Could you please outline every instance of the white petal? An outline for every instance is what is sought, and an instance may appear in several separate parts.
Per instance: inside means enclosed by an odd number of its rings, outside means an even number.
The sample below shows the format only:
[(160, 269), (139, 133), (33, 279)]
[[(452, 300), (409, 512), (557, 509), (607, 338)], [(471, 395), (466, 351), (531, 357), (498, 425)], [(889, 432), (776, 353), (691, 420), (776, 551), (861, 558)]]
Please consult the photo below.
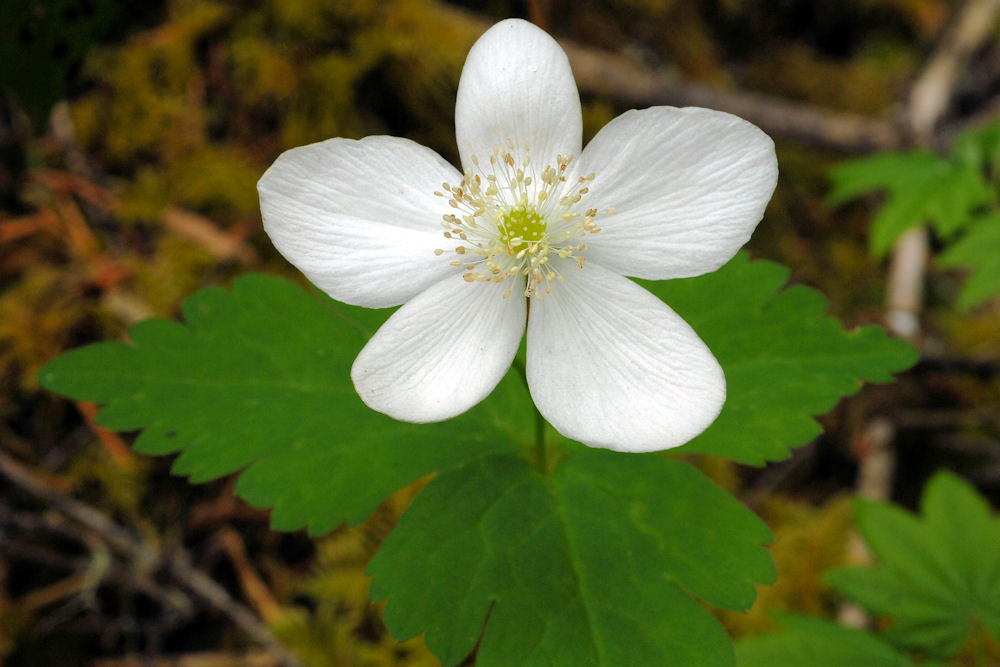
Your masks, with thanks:
[(663, 302), (628, 279), (587, 261), (582, 270), (573, 265), (561, 269), (567, 278), (541, 299), (532, 299), (527, 334), (527, 377), (533, 399), (541, 414), (563, 435), (592, 446), (631, 452), (653, 451), (682, 445), (708, 427), (718, 415), (725, 400), (725, 378), (719, 363), (693, 330)]
[(432, 286), (407, 303), (388, 319), (358, 355), (351, 374), (357, 392), (368, 407), (403, 421), (424, 422), (444, 420), (464, 412), (485, 398), (494, 388), (509, 368), (519, 345), (525, 327), (526, 305), (524, 298), (501, 298), (509, 284), (468, 283), (457, 272)]
[(482, 35), (469, 52), (459, 83), (455, 116), (457, 140), (463, 167), (472, 168), (472, 154), (485, 161), (495, 146), (511, 141), (516, 145), (513, 152), (519, 163), (525, 143), (529, 143), (531, 156), (539, 171), (549, 164), (554, 164), (557, 154), (579, 156), (582, 138), (582, 121), (579, 97), (568, 59), (559, 45), (541, 29), (521, 19), (509, 19), (496, 24)]
[(658, 107), (625, 113), (604, 127), (585, 149), (577, 167), (579, 174), (596, 174), (583, 204), (599, 211), (596, 222), (602, 231), (587, 238), (589, 259), (625, 275), (654, 279), (688, 277), (713, 271), (728, 261), (749, 238), (761, 218), (777, 181), (777, 163), (772, 140), (757, 127), (731, 114), (699, 108)]
[(278, 251), (320, 288), (339, 301), (369, 307), (385, 307), (401, 304), (453, 271), (447, 254), (435, 256), (434, 249), (452, 249), (441, 228), (442, 215), (451, 212), (446, 200), (432, 193), (442, 190), (442, 181), (457, 184), (462, 178), (455, 169), (433, 151), (407, 139), (375, 135), (358, 141), (336, 138), (283, 152), (258, 183), (264, 227)]

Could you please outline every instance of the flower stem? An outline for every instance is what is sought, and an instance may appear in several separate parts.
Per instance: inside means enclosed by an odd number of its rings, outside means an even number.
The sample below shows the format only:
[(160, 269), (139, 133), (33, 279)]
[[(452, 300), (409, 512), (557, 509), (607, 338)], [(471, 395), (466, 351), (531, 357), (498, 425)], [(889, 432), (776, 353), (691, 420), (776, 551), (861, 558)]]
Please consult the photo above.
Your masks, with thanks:
[[(551, 463), (553, 459), (546, 436), (546, 423), (544, 418), (532, 402), (535, 420), (535, 437), (533, 462), (543, 475), (547, 475), (551, 470)], [(513, 365), (525, 384), (526, 390), (528, 386), (527, 382), (526, 369), (524, 362), (519, 359), (514, 358)]]
[(551, 452), (549, 451), (545, 427), (546, 423), (539, 411), (535, 407), (535, 451), (536, 465), (543, 475), (547, 475), (551, 470)]

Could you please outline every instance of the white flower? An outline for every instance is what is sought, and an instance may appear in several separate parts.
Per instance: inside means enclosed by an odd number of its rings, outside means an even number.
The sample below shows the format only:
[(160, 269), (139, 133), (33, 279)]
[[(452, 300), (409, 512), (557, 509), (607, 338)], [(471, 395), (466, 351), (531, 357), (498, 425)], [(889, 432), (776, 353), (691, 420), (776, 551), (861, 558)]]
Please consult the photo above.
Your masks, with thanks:
[(315, 284), (339, 301), (374, 308), (402, 305), (375, 334), (355, 360), (351, 379), (369, 407), (403, 421), (428, 422), (454, 417), (486, 398), (509, 368), (527, 326), (527, 381), (537, 409), (560, 433), (593, 446), (633, 452), (663, 449), (683, 444), (712, 424), (725, 400), (725, 377), (717, 361), (691, 328), (665, 304), (624, 276), (665, 279), (695, 276), (720, 268), (750, 237), (776, 184), (777, 168), (773, 142), (755, 126), (729, 114), (704, 109), (659, 107), (625, 113), (608, 124), (581, 153), (582, 123), (579, 98), (567, 57), (551, 36), (523, 20), (506, 20), (489, 29), (471, 49), (461, 77), (456, 108), (456, 133), (464, 175), (431, 150), (406, 139), (376, 135), (359, 141), (337, 138), (284, 152), (258, 183), (264, 226), (277, 249)]

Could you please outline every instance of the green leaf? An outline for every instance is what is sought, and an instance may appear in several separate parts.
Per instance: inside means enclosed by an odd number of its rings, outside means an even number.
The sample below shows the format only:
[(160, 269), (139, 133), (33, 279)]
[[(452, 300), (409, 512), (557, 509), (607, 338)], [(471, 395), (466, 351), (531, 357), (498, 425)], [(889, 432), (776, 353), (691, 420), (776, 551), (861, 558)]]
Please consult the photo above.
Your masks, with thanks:
[(981, 304), (1000, 292), (1000, 213), (995, 213), (975, 221), (961, 238), (946, 249), (938, 258), (939, 265), (945, 268), (963, 268), (971, 270), (962, 286), (958, 299), (958, 305), (962, 308), (971, 308)]
[(643, 284), (688, 321), (707, 344), (725, 370), (728, 398), (719, 418), (705, 432), (679, 451), (714, 454), (753, 465), (786, 457), (790, 449), (814, 438), (822, 430), (812, 417), (831, 410), (841, 398), (859, 390), (862, 381), (890, 382), (893, 374), (916, 362), (918, 354), (906, 343), (888, 337), (880, 327), (868, 326), (847, 333), (835, 319), (826, 316), (827, 300), (816, 291), (799, 285), (781, 290), (789, 275), (785, 268), (767, 261), (750, 262), (742, 252), (717, 272), (695, 278)]
[(843, 162), (832, 168), (828, 175), (832, 187), (827, 199), (828, 204), (836, 206), (867, 193), (879, 190), (888, 190), (895, 191), (926, 180), (929, 174), (944, 171), (948, 166), (936, 155), (928, 151), (917, 150), (904, 153), (881, 153)]
[(753, 583), (774, 581), (773, 565), (761, 545), (771, 539), (769, 529), (738, 502), (685, 463), (653, 455), (630, 455), (581, 448), (562, 461), (550, 477), (544, 477), (525, 461), (511, 456), (480, 459), (438, 475), (424, 488), (370, 564), (373, 599), (389, 598), (383, 615), (390, 630), (399, 640), (424, 632), (427, 645), (447, 666), (460, 662), (483, 636), (476, 663), (481, 667), (517, 665), (675, 665), (709, 667), (734, 664), (732, 644), (719, 624), (689, 593), (715, 605), (746, 610), (755, 598)]
[[(420, 426), (396, 422), (363, 406), (348, 376), (355, 354), (387, 313), (343, 306), (327, 299), (320, 301), (286, 281), (258, 274), (237, 278), (232, 289), (208, 288), (189, 298), (182, 309), (187, 325), (160, 319), (147, 320), (131, 328), (132, 344), (102, 343), (72, 351), (48, 364), (38, 376), (44, 387), (74, 398), (107, 404), (97, 417), (100, 424), (115, 430), (143, 430), (134, 447), (147, 455), (180, 452), (173, 471), (198, 483), (243, 469), (236, 492), (254, 505), (273, 507), (271, 519), (274, 528), (288, 530), (307, 526), (314, 535), (328, 532), (345, 520), (357, 524), (394, 490), (426, 474), (488, 455), (520, 449), (494, 425), (516, 421), (519, 412), (495, 415), (488, 404), (451, 423)], [(509, 378), (498, 392), (504, 396)]]
[[(622, 455), (563, 442), (563, 458), (550, 476), (543, 476), (519, 456), (534, 436), (533, 409), (525, 389), (509, 376), (482, 406), (451, 422), (426, 426), (404, 425), (367, 410), (356, 396), (348, 376), (355, 354), (387, 313), (347, 307), (268, 276), (238, 278), (232, 290), (207, 288), (184, 304), (185, 324), (153, 319), (131, 329), (132, 344), (102, 343), (69, 353), (44, 368), (39, 378), (46, 387), (77, 398), (105, 403), (98, 421), (118, 430), (142, 430), (135, 448), (149, 454), (179, 453), (174, 469), (199, 481), (242, 470), (236, 492), (258, 506), (273, 506), (272, 524), (282, 530), (308, 526), (312, 533), (326, 532), (345, 520), (356, 524), (396, 487), (437, 471), (373, 563), (375, 595), (389, 597), (388, 626), (400, 638), (426, 631), (428, 644), (447, 662), (458, 661), (473, 648), (488, 616), (479, 664), (532, 664), (557, 659), (567, 664), (734, 664), (732, 646), (721, 627), (691, 595), (716, 606), (745, 609), (754, 601), (754, 583), (773, 581), (773, 567), (761, 545), (771, 536), (759, 519), (688, 466), (656, 455)], [(824, 314), (827, 302), (813, 290), (797, 287), (781, 290), (788, 273), (781, 267), (739, 256), (715, 274), (653, 286), (653, 290), (690, 321), (718, 356), (728, 376), (730, 399), (718, 423), (690, 447), (752, 462), (781, 456), (819, 431), (810, 415), (825, 411), (864, 380), (883, 381), (916, 358), (912, 350), (872, 326), (849, 334)]]
[(915, 151), (910, 153), (882, 154), (845, 162), (830, 171), (832, 189), (827, 202), (838, 204), (870, 191), (887, 190), (888, 196), (873, 220), (869, 238), (871, 251), (877, 257), (883, 256), (903, 233), (916, 226), (928, 223), (943, 237), (948, 238), (962, 228), (978, 208), (993, 201), (995, 194), (984, 179), (979, 167), (964, 160), (949, 161), (924, 151)]
[[(243, 469), (237, 491), (254, 505), (275, 507), (272, 518), (275, 528), (292, 529), (307, 525), (314, 534), (328, 531), (345, 519), (355, 524), (392, 490), (426, 474), (495, 451), (515, 451), (533, 438), (533, 408), (517, 377), (508, 377), (483, 405), (456, 421), (430, 426), (405, 425), (375, 414), (360, 403), (349, 380), (349, 368), (358, 349), (385, 318), (386, 312), (347, 307), (319, 294), (319, 301), (280, 279), (250, 275), (237, 280), (232, 291), (212, 287), (191, 297), (183, 308), (187, 325), (157, 319), (133, 327), (132, 344), (102, 343), (73, 351), (49, 364), (39, 376), (43, 386), (71, 397), (106, 404), (98, 419), (116, 430), (143, 430), (135, 448), (150, 455), (181, 452), (174, 470), (199, 482)], [(719, 420), (688, 448), (752, 463), (784, 457), (789, 448), (809, 441), (820, 429), (810, 416), (830, 409), (840, 397), (858, 389), (859, 380), (884, 381), (916, 359), (911, 349), (871, 326), (846, 335), (834, 321), (822, 316), (827, 302), (815, 292), (799, 287), (778, 292), (788, 275), (783, 267), (738, 256), (719, 272), (697, 278), (656, 284), (650, 287), (693, 324), (724, 365), (730, 397)]]
[(780, 633), (747, 637), (736, 643), (737, 663), (740, 667), (909, 667), (914, 665), (907, 656), (899, 652), (890, 645), (869, 633), (843, 627), (827, 620), (798, 616), (781, 616), (779, 620), (786, 630)]
[(844, 568), (827, 573), (827, 581), (846, 596), (856, 601), (877, 616), (892, 619), (886, 637), (896, 645), (925, 652), (933, 657), (947, 659), (953, 657), (973, 633), (987, 631), (995, 638), (1000, 638), (1000, 521), (992, 517), (988, 504), (969, 484), (951, 473), (939, 472), (929, 483), (921, 503), (921, 516), (916, 517), (887, 503), (857, 501), (857, 524), (880, 562), (870, 569)]
[(980, 170), (988, 169), (992, 171), (995, 179), (999, 174), (997, 172), (1000, 167), (1000, 121), (996, 121), (991, 124), (981, 128), (975, 128), (964, 131), (956, 140), (952, 150), (953, 158)]

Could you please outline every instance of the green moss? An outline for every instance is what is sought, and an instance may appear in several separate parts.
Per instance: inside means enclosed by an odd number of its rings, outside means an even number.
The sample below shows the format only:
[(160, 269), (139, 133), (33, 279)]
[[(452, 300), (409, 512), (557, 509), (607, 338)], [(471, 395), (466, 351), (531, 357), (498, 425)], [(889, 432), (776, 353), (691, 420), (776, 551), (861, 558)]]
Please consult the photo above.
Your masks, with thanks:
[(187, 296), (203, 285), (205, 275), (218, 265), (215, 258), (202, 248), (185, 239), (166, 234), (157, 245), (153, 258), (137, 257), (127, 263), (134, 274), (134, 279), (137, 290), (142, 294), (154, 313), (165, 315), (172, 315), (176, 305)]

